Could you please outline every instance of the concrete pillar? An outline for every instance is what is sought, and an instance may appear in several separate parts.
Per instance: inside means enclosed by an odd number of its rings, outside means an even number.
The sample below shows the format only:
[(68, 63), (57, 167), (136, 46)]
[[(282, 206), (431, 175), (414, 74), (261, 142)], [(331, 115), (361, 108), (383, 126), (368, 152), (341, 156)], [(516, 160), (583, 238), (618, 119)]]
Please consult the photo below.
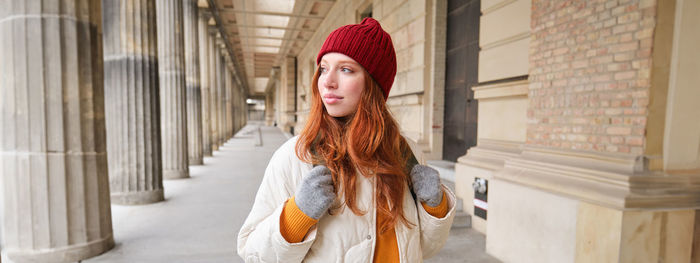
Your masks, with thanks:
[(234, 80), (234, 84), (231, 90), (231, 112), (232, 116), (231, 123), (231, 136), (232, 138), (235, 134), (236, 130), (236, 120), (237, 122), (238, 118), (236, 115), (236, 100), (238, 99), (239, 95), (238, 93), (237, 95), (237, 90), (239, 87), (238, 82), (235, 81), (235, 78)]
[[(226, 60), (222, 54), (221, 61), (221, 76), (220, 74), (221, 83), (219, 86), (219, 128), (220, 126), (219, 133), (219, 145), (222, 146), (226, 140), (226, 132), (225, 121), (226, 115), (225, 108), (226, 88), (228, 84), (228, 74), (230, 73), (226, 65)], [(224, 45), (220, 45), (220, 47), (224, 52), (225, 50), (223, 46)]]
[(226, 85), (224, 88), (224, 116), (225, 138), (224, 136), (225, 141), (231, 138), (231, 132), (230, 123), (232, 118), (231, 117), (230, 105), (231, 91), (233, 84), (233, 76), (231, 71), (228, 67), (225, 71), (226, 71)]
[(216, 44), (216, 29), (212, 28), (210, 31), (209, 44), (209, 52), (210, 78), (210, 118), (211, 146), (213, 151), (218, 150), (218, 113), (217, 109), (218, 101), (218, 88), (219, 82), (217, 76), (219, 73), (219, 59), (220, 55), (219, 50)]
[(202, 148), (204, 156), (212, 156), (211, 139), (210, 108), (210, 79), (209, 75), (210, 70), (209, 59), (209, 38), (207, 24), (210, 18), (210, 14), (207, 13), (206, 9), (200, 9), (198, 23), (199, 52), (200, 62), (200, 69), (201, 105), (202, 103), (201, 111), (202, 123), (201, 121), (202, 131)]
[(245, 124), (246, 121), (247, 109), (246, 99), (244, 91), (242, 87), (237, 88), (238, 95), (239, 94), (237, 102), (237, 111), (236, 116), (238, 117), (237, 126), (237, 131), (241, 129)]
[(264, 114), (265, 124), (268, 126), (272, 126), (274, 121), (274, 110), (275, 112), (274, 105), (274, 90), (265, 94), (265, 109)]
[(239, 127), (237, 128), (242, 129), (244, 125), (245, 126), (247, 118), (247, 103), (244, 90), (241, 88), (239, 90), (241, 98), (239, 100), (239, 110), (238, 114), (239, 118)]
[(181, 0), (183, 3), (184, 37), (185, 43), (185, 53), (187, 113), (188, 160), (190, 165), (199, 165), (203, 164), (202, 146), (201, 109), (200, 70), (198, 27), (198, 9), (196, 0)]
[(239, 85), (235, 85), (233, 89), (233, 98), (232, 102), (233, 114), (233, 120), (232, 135), (235, 135), (239, 128), (240, 117), (239, 114), (240, 94), (239, 89), (240, 91), (240, 87)]
[(184, 54), (183, 1), (156, 0), (157, 20), (158, 50), (160, 89), (161, 129), (163, 164), (163, 175), (165, 179), (189, 178), (186, 107), (185, 61)]
[(216, 77), (217, 81), (216, 90), (216, 101), (215, 105), (216, 117), (216, 136), (217, 140), (215, 142), (217, 147), (221, 147), (223, 140), (223, 127), (221, 123), (223, 117), (222, 115), (223, 113), (221, 109), (223, 100), (223, 95), (222, 88), (225, 84), (224, 80), (225, 68), (223, 61), (221, 49), (220, 44), (220, 38), (217, 38), (217, 42), (215, 47), (216, 61)]
[(158, 83), (158, 71), (156, 29), (155, 25), (156, 13), (154, 0), (104, 0), (104, 38), (105, 98), (109, 176), (112, 204), (145, 204), (164, 200), (162, 180)]
[(104, 111), (101, 0), (66, 0), (62, 1), (36, 0), (15, 1), (1, 0), (0, 5), (0, 113), (0, 182), (4, 213), (2, 220), (4, 253), (10, 260), (17, 262), (76, 262), (102, 253), (114, 247), (112, 232)]
[(228, 109), (227, 109), (229, 114), (228, 123), (228, 137), (231, 138), (233, 137), (233, 129), (234, 131), (233, 125), (235, 118), (233, 107), (234, 101), (234, 89), (235, 89), (237, 85), (235, 79), (232, 74), (232, 84), (230, 88), (228, 90), (228, 97), (229, 101), (227, 105), (228, 105)]

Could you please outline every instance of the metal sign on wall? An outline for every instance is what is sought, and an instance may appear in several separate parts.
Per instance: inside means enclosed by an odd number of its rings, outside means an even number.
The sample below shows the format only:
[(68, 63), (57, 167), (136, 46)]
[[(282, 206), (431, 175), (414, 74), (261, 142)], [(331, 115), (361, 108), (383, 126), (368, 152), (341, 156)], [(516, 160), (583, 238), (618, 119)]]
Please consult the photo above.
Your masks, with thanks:
[(488, 181), (485, 179), (476, 177), (473, 184), (474, 192), (474, 197), (473, 201), (474, 207), (474, 215), (475, 215), (486, 220), (487, 218), (488, 205), (487, 201), (488, 187)]

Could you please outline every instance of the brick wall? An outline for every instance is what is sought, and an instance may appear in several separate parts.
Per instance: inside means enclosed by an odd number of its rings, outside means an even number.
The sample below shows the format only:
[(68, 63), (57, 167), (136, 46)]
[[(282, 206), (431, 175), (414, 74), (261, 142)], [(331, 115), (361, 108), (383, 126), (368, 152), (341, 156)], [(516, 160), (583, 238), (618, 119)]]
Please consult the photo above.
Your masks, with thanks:
[(533, 0), (531, 25), (533, 30), (531, 38), (529, 72), (530, 82), (527, 137), (527, 144), (557, 148), (622, 153), (638, 155), (643, 152), (650, 84), (651, 57), (656, 11), (655, 1), (633, 1), (629, 0), (611, 1), (600, 0), (586, 1)]

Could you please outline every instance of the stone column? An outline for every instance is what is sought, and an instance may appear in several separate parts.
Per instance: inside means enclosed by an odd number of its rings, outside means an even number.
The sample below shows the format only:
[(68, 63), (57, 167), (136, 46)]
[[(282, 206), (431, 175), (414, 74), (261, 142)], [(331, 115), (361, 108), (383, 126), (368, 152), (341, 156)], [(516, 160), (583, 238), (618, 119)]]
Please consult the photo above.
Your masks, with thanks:
[(155, 23), (156, 19), (155, 0), (104, 0), (104, 32), (105, 93), (107, 140), (111, 201), (117, 204), (145, 204), (164, 200), (162, 180), (158, 83), (158, 72), (156, 30)]
[(217, 49), (221, 55), (218, 57), (219, 67), (219, 71), (217, 77), (217, 83), (218, 81), (217, 90), (217, 118), (218, 136), (218, 145), (220, 148), (223, 144), (225, 137), (224, 133), (225, 129), (223, 122), (224, 118), (224, 109), (223, 111), (225, 101), (224, 100), (225, 94), (224, 92), (226, 84), (226, 70), (225, 61), (223, 57), (223, 49), (221, 45), (221, 38), (217, 42)]
[(76, 262), (102, 253), (114, 247), (112, 232), (105, 130), (102, 49), (101, 0), (44, 1), (40, 0), (13, 1), (1, 0), (0, 23), (0, 115), (0, 184), (4, 211), (2, 220), (4, 251), (10, 260), (17, 262)]
[(231, 101), (229, 111), (231, 114), (231, 118), (229, 119), (231, 123), (231, 127), (229, 127), (230, 131), (229, 132), (229, 137), (233, 137), (236, 127), (235, 129), (236, 123), (236, 106), (235, 108), (236, 102), (236, 98), (238, 97), (236, 94), (236, 89), (238, 89), (238, 83), (236, 82), (236, 78), (234, 77), (232, 81), (233, 85), (230, 90), (231, 95), (230, 99)]
[(238, 85), (236, 81), (236, 80), (235, 76), (232, 80), (232, 85), (229, 91), (230, 96), (229, 99), (230, 100), (229, 107), (230, 118), (229, 119), (229, 137), (233, 137), (234, 133), (235, 119), (236, 121), (235, 112), (235, 107), (234, 109), (236, 95), (234, 90), (236, 90)]
[(244, 109), (246, 108), (246, 104), (242, 87), (238, 86), (235, 90), (237, 95), (236, 97), (235, 104), (235, 113), (236, 119), (235, 124), (236, 122), (235, 132), (239, 131), (242, 127), (244, 123), (244, 119), (243, 110)]
[(199, 165), (203, 164), (202, 146), (201, 107), (200, 70), (198, 28), (198, 9), (196, 0), (183, 0), (183, 6), (184, 33), (185, 47), (185, 55), (187, 102), (187, 123), (189, 162), (190, 165)]
[(238, 109), (240, 97), (239, 89), (240, 87), (236, 84), (232, 90), (233, 97), (232, 100), (232, 112), (233, 116), (232, 129), (232, 136), (234, 136), (238, 129), (238, 123), (240, 122), (240, 118), (238, 115), (239, 110)]
[(237, 103), (236, 110), (237, 121), (236, 122), (237, 126), (236, 128), (236, 132), (242, 128), (245, 122), (244, 117), (245, 119), (245, 110), (247, 107), (246, 103), (246, 99), (244, 96), (243, 88), (239, 86), (236, 90), (237, 94), (238, 94), (236, 102)]
[(210, 115), (211, 115), (209, 108), (210, 106), (210, 80), (209, 76), (210, 72), (209, 57), (209, 41), (207, 24), (210, 16), (205, 9), (200, 9), (198, 25), (199, 51), (200, 63), (200, 67), (201, 105), (202, 103), (201, 111), (202, 123), (201, 121), (202, 131), (202, 148), (204, 156), (212, 156), (211, 139)]
[(274, 91), (271, 91), (265, 94), (265, 107), (264, 116), (265, 124), (268, 126), (272, 126), (274, 119)]
[[(224, 142), (230, 139), (230, 120), (231, 116), (230, 111), (230, 91), (233, 84), (232, 79), (232, 74), (230, 68), (226, 67), (226, 84), (224, 88), (224, 110), (224, 119), (223, 121), (225, 129), (224, 132)], [(227, 58), (227, 63), (229, 61)]]
[(160, 93), (161, 127), (163, 165), (163, 177), (166, 179), (189, 178), (186, 107), (185, 64), (184, 54), (183, 1), (163, 0), (156, 0), (157, 9), (158, 55), (159, 65)]
[(220, 65), (219, 59), (220, 55), (219, 50), (216, 44), (216, 36), (217, 32), (214, 27), (210, 32), (210, 46), (209, 50), (210, 56), (209, 55), (210, 75), (210, 118), (211, 146), (213, 151), (218, 150), (218, 113), (217, 109), (218, 103), (218, 88), (219, 82), (217, 77), (220, 71), (219, 69)]

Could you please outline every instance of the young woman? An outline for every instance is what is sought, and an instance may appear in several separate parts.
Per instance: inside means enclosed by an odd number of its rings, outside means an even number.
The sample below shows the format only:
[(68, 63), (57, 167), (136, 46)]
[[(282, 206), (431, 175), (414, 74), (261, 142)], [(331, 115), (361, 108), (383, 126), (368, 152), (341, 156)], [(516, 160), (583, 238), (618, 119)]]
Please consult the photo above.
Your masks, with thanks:
[(312, 82), (312, 105), (305, 128), (300, 135), (289, 140), (275, 152), (269, 163), (252, 209), (238, 236), (238, 254), (248, 262), (419, 262), (439, 251), (447, 238), (454, 215), (455, 198), (453, 193), (441, 184), (438, 173), (429, 167), (417, 163), (415, 154), (402, 136), (385, 103), (396, 73), (396, 56), (390, 37), (373, 18), (365, 18), (361, 24), (347, 25), (337, 29), (328, 36), (317, 57), (318, 68)]

